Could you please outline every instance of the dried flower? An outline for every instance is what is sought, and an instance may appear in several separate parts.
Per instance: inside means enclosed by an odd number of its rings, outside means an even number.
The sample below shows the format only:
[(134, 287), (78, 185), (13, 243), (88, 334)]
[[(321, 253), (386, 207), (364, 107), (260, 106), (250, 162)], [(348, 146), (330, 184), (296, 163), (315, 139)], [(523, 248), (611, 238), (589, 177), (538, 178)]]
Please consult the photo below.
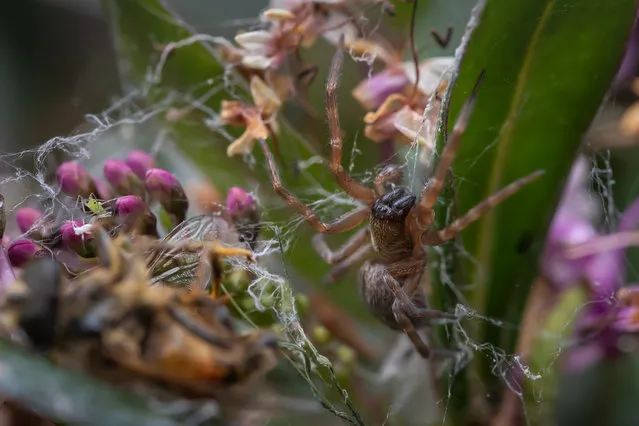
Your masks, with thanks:
[(336, 45), (342, 33), (349, 40), (355, 38), (357, 30), (349, 16), (345, 11), (345, 5), (337, 2), (323, 2), (303, 2), (286, 4), (286, 7), (276, 7), (266, 10), (262, 15), (262, 19), (267, 25), (265, 29), (241, 33), (234, 38), (239, 48), (235, 48), (225, 44), (222, 47), (226, 58), (236, 57), (244, 67), (257, 70), (273, 70), (279, 68), (283, 63), (288, 55), (302, 47), (306, 48), (312, 46), (320, 34), (330, 42)]
[(270, 88), (259, 76), (252, 76), (250, 87), (254, 104), (250, 105), (237, 101), (222, 101), (221, 107), (220, 120), (224, 124), (246, 127), (246, 131), (227, 148), (227, 153), (229, 157), (237, 155), (250, 153), (258, 139), (267, 139), (270, 133), (269, 127), (276, 132), (277, 128), (275, 119), (277, 112), (282, 105), (282, 96), (287, 89), (283, 87)]
[(104, 174), (107, 180), (116, 193), (124, 195), (139, 195), (143, 194), (143, 187), (141, 182), (137, 176), (127, 164), (126, 162), (116, 159), (109, 159), (104, 164)]
[(17, 224), (20, 232), (25, 233), (31, 229), (42, 217), (42, 212), (36, 209), (27, 207), (17, 209), (15, 215)]
[(138, 177), (140, 179), (144, 180), (146, 175), (147, 170), (153, 168), (155, 164), (155, 161), (153, 157), (147, 153), (141, 150), (134, 150), (130, 151), (126, 159), (126, 163), (130, 168)]
[(452, 65), (454, 59), (450, 57), (431, 58), (419, 64), (419, 82), (415, 83), (417, 79), (414, 62), (401, 62), (398, 53), (390, 51), (380, 44), (366, 40), (357, 39), (346, 44), (352, 52), (380, 60), (387, 65), (384, 70), (359, 84), (352, 92), (356, 100), (367, 110), (375, 110), (365, 114), (364, 121), (366, 123), (365, 136), (376, 142), (394, 141), (401, 143), (410, 143), (415, 140), (424, 148), (421, 161), (426, 162), (434, 146), (436, 125), (441, 107), (440, 97), (447, 85), (445, 74)]
[(93, 237), (91, 233), (91, 225), (80, 221), (68, 221), (63, 223), (60, 229), (62, 241), (65, 246), (66, 247), (83, 257), (93, 257), (95, 254), (95, 249), (93, 245)]
[(94, 181), (93, 180), (85, 169), (76, 161), (61, 163), (57, 170), (57, 181), (64, 193), (74, 198), (80, 196), (87, 199), (91, 194), (96, 194), (97, 192)]
[(181, 185), (173, 175), (167, 171), (162, 169), (154, 168), (146, 171), (145, 181), (146, 187), (153, 200), (158, 201), (168, 213), (174, 216), (178, 223), (182, 222), (185, 218), (188, 207), (188, 200), (184, 190)]
[(34, 242), (28, 239), (19, 239), (12, 242), (7, 249), (7, 256), (12, 266), (19, 268), (23, 266), (28, 262), (46, 252)]

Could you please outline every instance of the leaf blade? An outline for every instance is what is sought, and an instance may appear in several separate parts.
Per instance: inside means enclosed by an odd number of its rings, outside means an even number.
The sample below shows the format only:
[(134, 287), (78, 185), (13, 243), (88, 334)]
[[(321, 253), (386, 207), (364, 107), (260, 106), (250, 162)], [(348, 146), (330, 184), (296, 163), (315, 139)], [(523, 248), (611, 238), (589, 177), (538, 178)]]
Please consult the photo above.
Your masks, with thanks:
[[(538, 263), (546, 232), (561, 190), (561, 183), (566, 177), (581, 140), (613, 78), (632, 24), (636, 5), (634, 0), (620, 1), (610, 8), (595, 1), (574, 2), (561, 0), (509, 2), (501, 0), (486, 0), (483, 5), (478, 26), (470, 37), (456, 83), (451, 89), (450, 117), (456, 116), (481, 70), (485, 69), (487, 74), (453, 166), (455, 181), (456, 206), (461, 214), (509, 183), (538, 169), (547, 171), (543, 177), (526, 187), (461, 233), (467, 257), (456, 255), (455, 282), (473, 288), (468, 293), (471, 306), (481, 315), (513, 325), (518, 324), (529, 288), (538, 271)], [(516, 327), (492, 326), (489, 321), (482, 324), (474, 338), (511, 353), (516, 339)], [(483, 360), (482, 377), (495, 385), (491, 371), (492, 361)], [(454, 248), (450, 246), (445, 249), (455, 257)], [(433, 274), (435, 282), (443, 282), (437, 274)], [(443, 138), (443, 130), (439, 135), (440, 145)]]

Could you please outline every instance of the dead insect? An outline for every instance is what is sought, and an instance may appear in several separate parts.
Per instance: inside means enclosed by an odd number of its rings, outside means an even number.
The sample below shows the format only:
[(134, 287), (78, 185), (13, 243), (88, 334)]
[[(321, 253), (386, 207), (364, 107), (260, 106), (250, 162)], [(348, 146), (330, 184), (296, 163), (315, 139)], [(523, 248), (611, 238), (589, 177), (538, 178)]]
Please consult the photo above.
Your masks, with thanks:
[[(435, 218), (434, 207), (459, 144), (474, 104), (481, 77), (461, 112), (433, 175), (422, 189), (418, 197), (407, 188), (389, 183), (401, 182), (403, 172), (395, 166), (387, 166), (375, 177), (374, 188), (369, 188), (351, 177), (341, 165), (342, 141), (336, 94), (339, 74), (344, 52), (339, 48), (334, 57), (329, 76), (325, 95), (331, 142), (330, 168), (338, 184), (348, 195), (364, 204), (333, 222), (325, 223), (282, 184), (274, 161), (265, 140), (260, 141), (268, 163), (274, 190), (288, 204), (301, 214), (318, 233), (313, 242), (315, 248), (322, 258), (337, 269), (344, 269), (370, 257), (375, 258), (364, 263), (359, 272), (359, 288), (364, 300), (375, 315), (391, 328), (404, 331), (424, 358), (430, 357), (431, 351), (415, 330), (429, 325), (433, 319), (456, 319), (453, 314), (430, 309), (420, 282), (426, 265), (424, 245), (435, 246), (450, 240), (489, 210), (541, 175), (541, 171), (535, 172), (504, 187), (443, 229), (431, 229)], [(369, 219), (369, 223), (336, 251), (331, 250), (324, 241), (323, 234), (336, 234), (351, 230)]]
[[(150, 284), (162, 283), (179, 287), (187, 285), (193, 281), (201, 256), (198, 249), (198, 244), (205, 241), (219, 241), (230, 247), (240, 247), (246, 249), (254, 249), (260, 228), (257, 213), (252, 217), (245, 217), (235, 218), (225, 211), (220, 214), (202, 215), (191, 218), (183, 222), (175, 228), (158, 244), (150, 250), (148, 250), (147, 261), (148, 268), (151, 272)], [(196, 244), (185, 245), (189, 241)]]
[[(184, 398), (221, 398), (235, 386), (251, 382), (273, 367), (276, 362), (277, 341), (272, 335), (258, 331), (241, 335), (234, 330), (227, 308), (221, 301), (200, 290), (190, 292), (165, 286), (150, 286), (147, 265), (123, 236), (111, 241), (105, 231), (101, 230), (95, 235), (98, 241), (100, 266), (72, 280), (63, 275), (60, 264), (51, 259), (35, 261), (25, 269), (22, 278), (14, 282), (0, 299), (0, 328), (4, 334), (49, 357), (63, 367), (81, 370), (91, 375), (119, 385), (134, 386), (147, 385), (160, 390), (162, 395)], [(203, 252), (212, 258), (223, 256), (250, 256), (249, 250), (228, 248), (214, 242), (199, 244), (205, 246)], [(213, 277), (220, 277), (215, 260), (211, 264)], [(196, 280), (205, 280), (208, 274), (198, 274)], [(195, 282), (192, 287), (206, 287), (203, 282)]]

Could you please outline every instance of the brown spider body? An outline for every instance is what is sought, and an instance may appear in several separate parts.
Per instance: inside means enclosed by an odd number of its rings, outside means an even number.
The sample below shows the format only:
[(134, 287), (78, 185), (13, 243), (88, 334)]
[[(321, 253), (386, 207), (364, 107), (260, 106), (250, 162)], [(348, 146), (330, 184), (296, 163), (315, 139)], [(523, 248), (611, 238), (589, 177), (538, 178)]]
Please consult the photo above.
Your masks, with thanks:
[(370, 237), (373, 250), (383, 259), (390, 262), (393, 262), (410, 256), (413, 250), (413, 243), (406, 225), (406, 219), (416, 202), (416, 197), (405, 188), (397, 187), (390, 192), (383, 195), (377, 199), (371, 209), (370, 217), (369, 221), (370, 225)]
[[(403, 260), (409, 259), (413, 256), (414, 246), (406, 221), (415, 204), (417, 198), (405, 187), (396, 187), (390, 192), (386, 193), (376, 200), (371, 209), (369, 221), (371, 247), (377, 255), (378, 259), (366, 262), (360, 270), (358, 278), (360, 294), (374, 315), (392, 329), (401, 330), (402, 326), (397, 320), (393, 310), (393, 304), (396, 298), (390, 287), (378, 285), (390, 265), (396, 265)], [(407, 264), (404, 270), (396, 271), (399, 285), (404, 288), (406, 276), (411, 274), (416, 267), (421, 270), (423, 265), (419, 257), (416, 262)], [(427, 304), (423, 292), (417, 292), (412, 295), (411, 301), (416, 308), (426, 308)]]
[[(326, 89), (326, 104), (331, 140), (330, 168), (335, 179), (344, 192), (364, 205), (329, 223), (322, 222), (316, 214), (282, 185), (273, 157), (264, 140), (259, 141), (266, 157), (275, 192), (303, 216), (318, 233), (313, 240), (314, 248), (327, 263), (335, 265), (330, 275), (331, 282), (350, 267), (365, 260), (359, 271), (359, 286), (362, 297), (374, 315), (391, 328), (404, 331), (424, 358), (430, 357), (431, 351), (416, 330), (428, 326), (434, 319), (457, 320), (453, 314), (430, 309), (421, 282), (426, 263), (423, 246), (435, 246), (450, 240), (489, 210), (541, 175), (541, 171), (535, 172), (506, 186), (474, 207), (443, 229), (433, 229), (435, 203), (442, 188), (473, 107), (482, 74), (459, 116), (432, 176), (416, 197), (406, 188), (396, 185), (403, 178), (399, 168), (393, 165), (385, 168), (374, 178), (374, 189), (367, 187), (350, 176), (341, 165), (342, 141), (336, 94), (338, 77), (344, 51), (340, 48), (334, 56)], [(369, 224), (357, 232), (339, 249), (333, 250), (324, 242), (323, 234), (346, 233), (368, 220)]]

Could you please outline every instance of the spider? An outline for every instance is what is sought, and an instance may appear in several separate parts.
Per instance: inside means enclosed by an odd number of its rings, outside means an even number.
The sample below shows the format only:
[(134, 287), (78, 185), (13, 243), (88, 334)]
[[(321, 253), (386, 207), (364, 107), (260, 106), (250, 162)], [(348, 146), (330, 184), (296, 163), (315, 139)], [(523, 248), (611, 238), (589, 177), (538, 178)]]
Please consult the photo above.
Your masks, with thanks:
[[(435, 217), (434, 207), (470, 116), (483, 73), (462, 109), (441, 155), (433, 174), (416, 197), (408, 188), (394, 184), (402, 180), (402, 172), (397, 166), (387, 166), (375, 177), (372, 189), (351, 177), (341, 164), (342, 142), (336, 92), (344, 54), (341, 46), (333, 57), (325, 93), (325, 98), (331, 145), (330, 169), (336, 181), (346, 194), (364, 204), (330, 223), (322, 222), (313, 211), (282, 185), (273, 157), (265, 140), (259, 140), (268, 164), (274, 191), (290, 206), (300, 213), (318, 233), (313, 240), (314, 248), (327, 263), (335, 265), (334, 274), (372, 256), (360, 267), (358, 280), (360, 293), (373, 314), (392, 329), (405, 332), (422, 358), (430, 358), (431, 350), (418, 334), (417, 329), (429, 326), (433, 319), (456, 320), (453, 314), (429, 308), (425, 292), (420, 283), (427, 262), (423, 246), (436, 246), (452, 239), (465, 228), (495, 206), (541, 175), (543, 171), (539, 170), (508, 185), (481, 202), (443, 229), (432, 229)], [(324, 241), (323, 235), (347, 232), (368, 220), (369, 224), (357, 232), (339, 249), (332, 251)]]

